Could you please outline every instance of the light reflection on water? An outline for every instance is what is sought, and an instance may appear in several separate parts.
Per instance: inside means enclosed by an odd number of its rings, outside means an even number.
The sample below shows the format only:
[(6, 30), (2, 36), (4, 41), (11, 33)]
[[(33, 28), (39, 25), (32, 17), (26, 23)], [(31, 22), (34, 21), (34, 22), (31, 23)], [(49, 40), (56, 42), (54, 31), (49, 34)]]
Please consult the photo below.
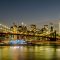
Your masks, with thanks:
[(53, 46), (3, 46), (1, 47), (0, 45), (0, 60), (60, 60), (60, 45), (59, 47)]

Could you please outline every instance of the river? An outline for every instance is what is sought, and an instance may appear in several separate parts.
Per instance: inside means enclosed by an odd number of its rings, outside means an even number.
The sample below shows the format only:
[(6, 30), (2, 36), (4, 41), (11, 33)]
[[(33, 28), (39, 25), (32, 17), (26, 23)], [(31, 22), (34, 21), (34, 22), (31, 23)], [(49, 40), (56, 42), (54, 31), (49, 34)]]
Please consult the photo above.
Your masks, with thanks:
[(60, 46), (0, 46), (0, 60), (60, 60)]

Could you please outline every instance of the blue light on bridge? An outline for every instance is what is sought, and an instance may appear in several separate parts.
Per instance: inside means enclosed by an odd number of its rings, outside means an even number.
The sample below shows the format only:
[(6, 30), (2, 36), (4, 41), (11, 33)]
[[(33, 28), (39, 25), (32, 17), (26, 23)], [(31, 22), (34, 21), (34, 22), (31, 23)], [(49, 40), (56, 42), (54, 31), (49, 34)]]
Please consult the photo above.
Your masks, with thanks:
[(8, 43), (13, 44), (26, 44), (26, 41), (22, 40), (12, 40)]

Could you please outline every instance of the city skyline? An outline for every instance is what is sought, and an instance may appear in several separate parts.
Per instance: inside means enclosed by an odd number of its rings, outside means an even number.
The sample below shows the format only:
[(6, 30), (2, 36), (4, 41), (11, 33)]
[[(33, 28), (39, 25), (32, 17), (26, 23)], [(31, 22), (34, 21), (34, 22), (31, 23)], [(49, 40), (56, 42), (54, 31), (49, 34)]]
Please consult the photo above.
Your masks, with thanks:
[(51, 21), (56, 23), (58, 19), (59, 21), (60, 19), (60, 1), (58, 0), (0, 0), (0, 23), (5, 24), (9, 26), (10, 25), (11, 26), (14, 21), (16, 24), (21, 24), (21, 22), (23, 22), (28, 25), (29, 24), (36, 24), (40, 26), (41, 25), (48, 22), (48, 23), (51, 22)]

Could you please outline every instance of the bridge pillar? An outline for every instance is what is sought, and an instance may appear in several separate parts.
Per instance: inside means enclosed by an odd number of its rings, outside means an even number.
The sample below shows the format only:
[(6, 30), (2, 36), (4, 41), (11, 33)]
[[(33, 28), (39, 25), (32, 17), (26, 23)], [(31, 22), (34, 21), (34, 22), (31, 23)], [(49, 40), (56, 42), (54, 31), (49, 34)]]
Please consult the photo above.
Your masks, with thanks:
[(56, 41), (56, 30), (55, 30), (52, 37), (51, 36), (50, 41)]
[(13, 39), (16, 40), (17, 40), (17, 35), (13, 35)]

